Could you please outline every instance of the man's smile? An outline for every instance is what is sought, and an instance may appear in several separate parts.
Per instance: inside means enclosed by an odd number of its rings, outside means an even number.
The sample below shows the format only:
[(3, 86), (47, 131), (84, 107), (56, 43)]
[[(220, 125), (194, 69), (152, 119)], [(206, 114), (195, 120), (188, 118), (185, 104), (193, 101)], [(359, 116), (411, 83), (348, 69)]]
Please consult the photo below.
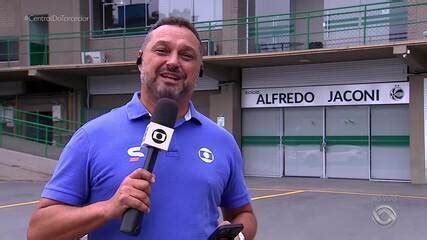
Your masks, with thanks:
[(179, 80), (180, 78), (181, 77), (176, 74), (168, 73), (160, 73), (160, 76), (164, 78), (168, 78), (174, 80)]

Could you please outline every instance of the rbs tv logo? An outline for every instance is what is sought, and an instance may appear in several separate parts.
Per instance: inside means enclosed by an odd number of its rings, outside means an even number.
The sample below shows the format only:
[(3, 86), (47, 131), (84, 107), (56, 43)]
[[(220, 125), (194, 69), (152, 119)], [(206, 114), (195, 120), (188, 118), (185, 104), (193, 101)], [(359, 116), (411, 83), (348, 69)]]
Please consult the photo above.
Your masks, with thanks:
[(174, 130), (173, 128), (170, 128), (159, 124), (154, 122), (150, 122), (147, 126), (142, 145), (150, 146), (166, 151), (168, 150), (172, 137)]

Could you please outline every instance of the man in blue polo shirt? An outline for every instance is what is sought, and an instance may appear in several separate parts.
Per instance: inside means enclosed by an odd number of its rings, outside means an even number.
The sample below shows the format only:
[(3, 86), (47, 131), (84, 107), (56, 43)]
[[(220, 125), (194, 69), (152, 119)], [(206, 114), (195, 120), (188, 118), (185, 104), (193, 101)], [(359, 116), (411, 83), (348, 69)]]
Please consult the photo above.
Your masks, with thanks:
[[(256, 220), (250, 202), (248, 191), (243, 179), (241, 154), (233, 137), (197, 111), (190, 101), (202, 64), (202, 51), (200, 38), (192, 25), (184, 19), (171, 17), (161, 20), (153, 26), (146, 38), (143, 47), (142, 61), (138, 62), (141, 81), (141, 91), (136, 93), (129, 103), (88, 123), (78, 130), (64, 149), (52, 179), (46, 185), (40, 201), (31, 219), (27, 239), (75, 239), (89, 233), (89, 239), (137, 239), (156, 240), (177, 239), (204, 240), (217, 228), (219, 215), (217, 207), (221, 207), (225, 223), (243, 223), (244, 229), (237, 239), (253, 239), (256, 232)], [(153, 175), (140, 167), (144, 164), (146, 149), (140, 146), (141, 140), (157, 100), (163, 97), (170, 97), (178, 102), (178, 116), (172, 141), (168, 151), (159, 153)], [(141, 226), (141, 233), (135, 238), (119, 232), (121, 217), (127, 208), (135, 208), (145, 213)]]

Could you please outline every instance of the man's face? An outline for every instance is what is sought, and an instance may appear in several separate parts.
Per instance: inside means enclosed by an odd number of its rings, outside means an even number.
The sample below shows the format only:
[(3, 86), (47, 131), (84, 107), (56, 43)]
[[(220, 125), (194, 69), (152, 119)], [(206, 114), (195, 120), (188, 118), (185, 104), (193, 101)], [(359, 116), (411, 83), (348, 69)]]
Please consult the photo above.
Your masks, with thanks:
[(151, 32), (150, 39), (144, 48), (143, 57), (143, 63), (140, 67), (142, 88), (149, 91), (155, 98), (168, 97), (177, 100), (191, 96), (196, 83), (201, 64), (200, 44), (198, 40), (190, 30), (184, 27), (168, 25), (164, 25)]

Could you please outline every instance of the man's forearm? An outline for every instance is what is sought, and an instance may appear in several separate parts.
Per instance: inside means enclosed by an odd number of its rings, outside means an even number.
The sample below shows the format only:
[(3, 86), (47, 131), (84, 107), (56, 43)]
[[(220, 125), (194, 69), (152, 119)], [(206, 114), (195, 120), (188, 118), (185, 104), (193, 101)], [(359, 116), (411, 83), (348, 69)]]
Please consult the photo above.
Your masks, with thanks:
[(63, 205), (53, 205), (38, 209), (31, 219), (28, 232), (28, 240), (43, 240), (47, 239), (66, 240), (79, 238), (83, 236), (107, 222), (109, 218), (105, 209), (107, 209), (105, 202), (99, 202), (83, 207), (78, 207)]
[(242, 223), (244, 226), (243, 233), (245, 237), (246, 240), (251, 240), (255, 238), (257, 228), (257, 224), (255, 216), (253, 213), (254, 212), (242, 212), (235, 216), (230, 222), (233, 223)]

